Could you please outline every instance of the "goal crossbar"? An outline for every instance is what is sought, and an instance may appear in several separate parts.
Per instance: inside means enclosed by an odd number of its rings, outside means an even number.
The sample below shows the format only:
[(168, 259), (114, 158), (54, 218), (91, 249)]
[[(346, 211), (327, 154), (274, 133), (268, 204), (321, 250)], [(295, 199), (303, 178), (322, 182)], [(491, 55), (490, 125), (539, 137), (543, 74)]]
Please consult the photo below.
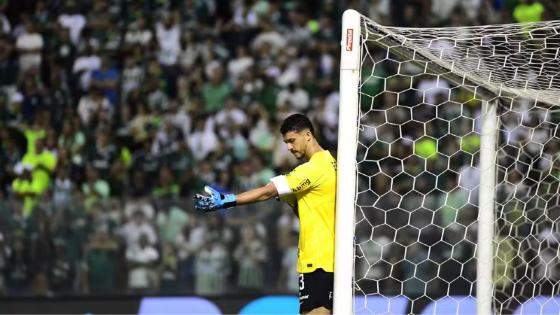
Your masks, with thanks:
[[(457, 85), (463, 86), (481, 99), (488, 101), (497, 98), (509, 98), (522, 97), (528, 99), (553, 105), (558, 105), (560, 101), (560, 90), (553, 90), (549, 89), (543, 90), (527, 88), (522, 89), (510, 87), (505, 84), (497, 84), (489, 80), (486, 80), (475, 73), (469, 73), (451, 63), (444, 60), (440, 57), (435, 55), (425, 48), (419, 46), (405, 36), (397, 33), (395, 31), (404, 29), (396, 27), (386, 27), (364, 17), (362, 17), (365, 21), (377, 34), (369, 32), (364, 32), (364, 41), (373, 40), (376, 44), (381, 45), (400, 57), (418, 64), (418, 65), (439, 75)], [(526, 27), (535, 31), (537, 31), (545, 27), (550, 27), (550, 22), (528, 23)], [(423, 32), (432, 31), (436, 32), (446, 29), (440, 28), (432, 28), (428, 29), (414, 28), (405, 30), (412, 32)], [(478, 38), (482, 41), (485, 38), (482, 36)]]

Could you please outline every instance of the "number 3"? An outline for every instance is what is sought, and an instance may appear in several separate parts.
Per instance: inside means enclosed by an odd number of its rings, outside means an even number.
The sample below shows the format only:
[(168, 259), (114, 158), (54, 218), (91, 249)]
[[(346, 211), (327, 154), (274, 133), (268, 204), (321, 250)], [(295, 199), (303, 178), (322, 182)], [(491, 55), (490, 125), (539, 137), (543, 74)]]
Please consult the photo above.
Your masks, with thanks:
[(303, 290), (304, 288), (304, 276), (305, 275), (301, 274), (299, 276), (299, 290)]

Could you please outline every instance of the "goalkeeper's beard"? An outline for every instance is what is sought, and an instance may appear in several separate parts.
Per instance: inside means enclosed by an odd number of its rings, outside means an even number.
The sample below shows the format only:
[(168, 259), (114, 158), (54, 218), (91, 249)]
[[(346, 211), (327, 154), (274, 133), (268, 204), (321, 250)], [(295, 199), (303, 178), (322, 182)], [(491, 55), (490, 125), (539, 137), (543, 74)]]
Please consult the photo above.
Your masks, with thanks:
[(301, 160), (304, 156), (304, 154), (298, 151), (291, 151), (291, 152), (294, 156), (295, 157), (297, 158), (295, 159)]

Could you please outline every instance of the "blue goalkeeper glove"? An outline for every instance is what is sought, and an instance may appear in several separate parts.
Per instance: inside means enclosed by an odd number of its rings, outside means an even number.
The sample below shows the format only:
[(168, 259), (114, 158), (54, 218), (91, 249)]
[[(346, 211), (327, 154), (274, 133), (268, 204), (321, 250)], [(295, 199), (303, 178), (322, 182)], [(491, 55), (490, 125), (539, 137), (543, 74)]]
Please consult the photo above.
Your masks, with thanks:
[(213, 188), (209, 186), (205, 186), (205, 190), (208, 196), (197, 194), (193, 197), (195, 205), (196, 210), (206, 212), (233, 207), (236, 205), (236, 196), (233, 194), (223, 194), (219, 192)]

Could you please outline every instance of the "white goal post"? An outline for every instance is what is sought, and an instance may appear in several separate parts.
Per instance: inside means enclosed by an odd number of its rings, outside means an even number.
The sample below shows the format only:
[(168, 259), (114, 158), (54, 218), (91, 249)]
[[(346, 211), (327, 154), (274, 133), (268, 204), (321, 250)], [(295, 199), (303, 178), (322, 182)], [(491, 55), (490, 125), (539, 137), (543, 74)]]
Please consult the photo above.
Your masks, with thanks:
[[(417, 77), (427, 74), (433, 77), (437, 89), (442, 81), (449, 82), (447, 102), (451, 102), (451, 94), (460, 89), (468, 91), (480, 105), (477, 117), (468, 117), (472, 123), (470, 132), (480, 137), (476, 152), (466, 152), (472, 155), (472, 166), (480, 172), (476, 195), (470, 190), (468, 196), (476, 196), (476, 201), (469, 201), (477, 210), (476, 224), (464, 223), (455, 218), (467, 236), (467, 230), (475, 228), (476, 236), (476, 311), (478, 315), (501, 314), (493, 306), (496, 288), (493, 268), (497, 258), (496, 247), (501, 245), (496, 239), (497, 221), (511, 215), (503, 210), (496, 219), (497, 209), (505, 208), (511, 202), (517, 202), (533, 233), (546, 230), (543, 225), (558, 226), (559, 219), (546, 213), (550, 207), (559, 208), (559, 201), (533, 195), (524, 197), (513, 196), (500, 201), (495, 200), (498, 187), (497, 178), (504, 177), (500, 183), (509, 184), (508, 176), (515, 177), (515, 167), (498, 165), (499, 152), (514, 150), (520, 157), (528, 142), (539, 157), (532, 156), (523, 171), (534, 172), (536, 163), (549, 162), (550, 168), (537, 170), (539, 179), (552, 175), (559, 159), (543, 157), (558, 140), (557, 125), (548, 117), (556, 112), (554, 106), (560, 103), (560, 72), (558, 68), (560, 55), (560, 22), (545, 22), (526, 25), (512, 24), (475, 27), (415, 29), (382, 26), (368, 19), (355, 10), (345, 10), (342, 20), (340, 74), (340, 99), (339, 116), (335, 251), (334, 314), (353, 314), (355, 310), (356, 271), (355, 262), (357, 253), (356, 224), (356, 210), (360, 192), (358, 163), (360, 147), (367, 153), (372, 148), (359, 142), (362, 119), (375, 119), (376, 113), (387, 116), (379, 120), (388, 121), (387, 111), (396, 108), (413, 117), (412, 110), (399, 103), (408, 91), (420, 94), (424, 102), (432, 107), (439, 119), (441, 105), (431, 104), (426, 95), (429, 91), (415, 87)], [(508, 115), (507, 110), (518, 113), (514, 108), (520, 104), (530, 104), (528, 112), (533, 109), (545, 118), (533, 128), (548, 128), (549, 139), (538, 142), (531, 132), (524, 144), (498, 143), (501, 133), (509, 132), (499, 123)], [(385, 78), (370, 68), (366, 74), (363, 68), (366, 63), (375, 65), (388, 62), (398, 69), (391, 75), (409, 80), (408, 89), (393, 93), (389, 73)], [(381, 94), (369, 95), (361, 90), (367, 80), (376, 81), (384, 92), (395, 99), (396, 106), (382, 110), (374, 108), (375, 98), (379, 99)], [(403, 135), (402, 129), (398, 129), (398, 139), (380, 141), (391, 159), (395, 141), (412, 142), (413, 155), (417, 155), (417, 140)], [(543, 202), (546, 222), (531, 218), (531, 207), (540, 208), (539, 202)], [(525, 264), (525, 277), (533, 277), (539, 267), (534, 261), (525, 262), (525, 258), (519, 257)], [(556, 186), (536, 183), (533, 191), (547, 190), (547, 196), (558, 192)], [(464, 133), (457, 136), (451, 132), (453, 122), (445, 122), (448, 133), (459, 141), (459, 150), (463, 150)], [(522, 112), (521, 119), (512, 129), (529, 129)], [(537, 236), (519, 242), (516, 253), (521, 256), (521, 242), (542, 242)], [(392, 190), (401, 173), (396, 172), (393, 177), (381, 174), (390, 181)], [(413, 246), (409, 244), (397, 244), (406, 257)], [(501, 232), (507, 237), (520, 238), (521, 232)], [(375, 177), (381, 173), (368, 172), (370, 189)], [(377, 55), (371, 51), (371, 46), (381, 47), (382, 52)], [(417, 275), (420, 263), (413, 263), (413, 275)], [(413, 67), (420, 70), (418, 74), (410, 76), (408, 72)], [(419, 160), (429, 164), (430, 157), (423, 154)], [(430, 121), (415, 124), (425, 130)], [(403, 123), (416, 123), (415, 118), (402, 119)], [(437, 151), (442, 138), (433, 138)], [(447, 164), (447, 168), (454, 175), (461, 176)], [(399, 230), (389, 227), (394, 233), (396, 240)], [(370, 192), (369, 196), (382, 197), (376, 192)], [(520, 174), (521, 178), (529, 180), (530, 175)], [(388, 129), (399, 125), (390, 121)], [(448, 192), (443, 192), (443, 198), (447, 203)], [(372, 104), (361, 104), (364, 97)], [(461, 114), (466, 102), (459, 104)], [(417, 184), (416, 178), (412, 176), (412, 186)], [(410, 215), (407, 225), (414, 225)], [(515, 194), (520, 189), (515, 181)], [(560, 266), (549, 263), (551, 269)], [(372, 246), (383, 246), (373, 241)], [(397, 294), (403, 294), (403, 285)], [(435, 225), (433, 217), (428, 223)], [(373, 128), (376, 139), (380, 137)], [(387, 278), (380, 277), (379, 284)], [(535, 253), (540, 254), (540, 245)]]
[[(356, 157), (358, 133), (359, 94), (361, 46), (361, 16), (356, 10), (348, 10), (344, 12), (342, 23), (343, 37), (341, 45), (340, 80), (340, 94), (339, 125), (337, 161), (337, 184), (335, 246), (335, 264), (333, 314), (353, 314), (354, 230), (354, 213), (356, 189)], [(348, 141), (340, 141), (340, 139), (348, 139)]]

